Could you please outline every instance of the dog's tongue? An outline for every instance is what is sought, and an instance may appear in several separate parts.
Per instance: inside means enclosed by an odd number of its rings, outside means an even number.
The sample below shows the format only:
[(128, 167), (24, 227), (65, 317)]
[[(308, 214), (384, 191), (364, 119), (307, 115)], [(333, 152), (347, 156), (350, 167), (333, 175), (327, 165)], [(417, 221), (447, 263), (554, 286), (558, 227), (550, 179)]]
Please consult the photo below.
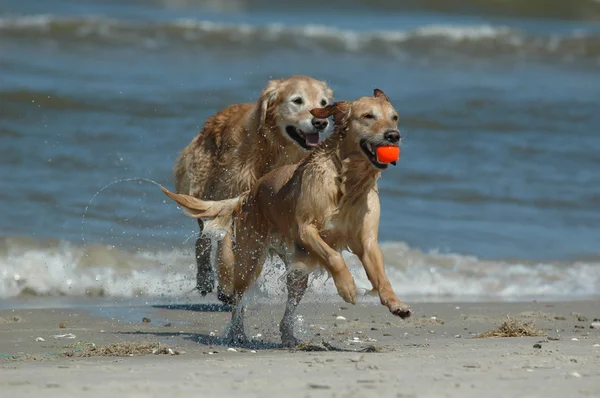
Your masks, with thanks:
[(314, 146), (318, 145), (319, 141), (319, 133), (312, 133), (308, 134), (309, 133), (305, 134), (305, 140), (308, 146)]

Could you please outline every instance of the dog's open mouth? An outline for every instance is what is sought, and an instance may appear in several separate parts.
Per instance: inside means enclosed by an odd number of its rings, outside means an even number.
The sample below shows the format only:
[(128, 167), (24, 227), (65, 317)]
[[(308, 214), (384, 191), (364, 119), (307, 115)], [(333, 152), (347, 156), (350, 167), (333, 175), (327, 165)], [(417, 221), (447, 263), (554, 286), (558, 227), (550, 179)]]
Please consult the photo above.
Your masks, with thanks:
[(299, 129), (293, 126), (286, 126), (286, 133), (303, 148), (309, 150), (315, 147), (319, 144), (320, 137), (318, 132), (310, 133), (306, 133)]
[[(386, 169), (389, 165), (384, 163), (379, 162), (376, 154), (378, 145), (374, 145), (366, 140), (364, 139), (360, 141), (360, 146), (364, 153), (374, 166), (380, 169)], [(390, 163), (396, 166), (396, 160)]]

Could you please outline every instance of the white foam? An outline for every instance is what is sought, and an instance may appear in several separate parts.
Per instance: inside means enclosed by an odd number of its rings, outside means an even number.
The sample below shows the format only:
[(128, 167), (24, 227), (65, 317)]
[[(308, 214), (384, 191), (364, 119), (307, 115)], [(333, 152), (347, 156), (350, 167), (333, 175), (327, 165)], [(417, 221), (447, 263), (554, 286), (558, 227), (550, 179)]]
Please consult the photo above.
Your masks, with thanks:
[[(86, 295), (104, 295), (114, 297), (183, 297), (193, 290), (195, 283), (195, 270), (194, 257), (191, 251), (143, 252), (130, 253), (109, 247), (99, 246), (79, 247), (63, 241), (55, 245), (41, 244), (37, 247), (25, 246), (9, 241), (0, 255), (0, 297), (9, 298), (24, 294), (81, 296)], [(575, 262), (568, 264), (524, 264), (481, 260), (475, 257), (456, 254), (425, 253), (409, 248), (405, 243), (383, 243), (382, 248), (386, 261), (387, 274), (398, 295), (465, 298), (490, 297), (505, 299), (516, 299), (520, 297), (558, 296), (570, 298), (595, 296), (600, 290), (600, 263), (588, 262)], [(267, 264), (257, 284), (259, 295), (269, 297), (279, 297), (285, 294), (283, 265), (278, 261)], [(338, 300), (333, 281), (323, 274), (312, 279), (310, 296)], [(344, 255), (361, 292), (367, 292), (371, 287), (357, 258), (348, 253)]]
[(512, 34), (510, 33), (516, 32), (507, 27), (487, 25), (471, 26), (436, 25), (432, 25), (418, 28), (414, 30), (415, 35), (426, 37), (441, 37), (457, 41), (464, 40), (491, 39)]
[(94, 38), (116, 43), (138, 44), (152, 49), (159, 48), (171, 40), (181, 40), (189, 42), (201, 42), (205, 45), (220, 47), (237, 43), (258, 47), (267, 45), (271, 48), (276, 45), (288, 47), (337, 49), (350, 52), (367, 51), (387, 51), (394, 52), (409, 45), (411, 49), (419, 48), (426, 51), (436, 48), (473, 51), (473, 43), (485, 44), (476, 50), (488, 54), (496, 54), (499, 48), (509, 52), (526, 53), (557, 54), (573, 57), (599, 56), (598, 45), (600, 37), (578, 30), (563, 34), (536, 35), (505, 26), (488, 24), (468, 25), (453, 25), (439, 24), (427, 25), (408, 30), (386, 30), (362, 31), (319, 25), (290, 26), (279, 23), (260, 25), (226, 23), (193, 19), (177, 19), (159, 22), (139, 22), (94, 16), (80, 17), (65, 17), (50, 15), (34, 15), (29, 16), (10, 16), (0, 17), (0, 31), (6, 31), (14, 34), (35, 32), (44, 33), (44, 38), (62, 40)]
[(51, 15), (31, 15), (29, 16), (7, 17), (0, 17), (0, 29), (17, 28), (45, 28), (49, 26), (52, 21), (58, 18)]
[[(192, 265), (193, 257), (183, 255), (178, 251), (154, 254), (141, 252), (134, 254), (125, 253), (109, 247), (94, 247), (86, 250), (62, 241), (58, 246), (49, 249), (37, 248), (21, 250), (17, 247), (9, 247), (6, 254), (0, 260), (0, 297), (5, 298), (18, 296), (23, 293), (31, 293), (41, 295), (102, 295), (118, 297), (159, 296), (176, 296), (192, 289), (196, 282), (188, 278), (193, 274)], [(175, 271), (167, 264), (171, 263), (184, 264), (185, 259), (188, 263)]]

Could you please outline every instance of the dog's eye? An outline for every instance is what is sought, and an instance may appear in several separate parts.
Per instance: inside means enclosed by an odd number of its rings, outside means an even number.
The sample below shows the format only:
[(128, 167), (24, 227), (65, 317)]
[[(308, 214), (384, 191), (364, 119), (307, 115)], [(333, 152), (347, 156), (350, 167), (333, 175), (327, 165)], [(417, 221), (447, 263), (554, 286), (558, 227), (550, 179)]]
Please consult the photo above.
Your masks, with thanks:
[(398, 115), (394, 115), (392, 118), (393, 121), (398, 121), (399, 118)]
[(320, 104), (321, 104), (322, 107), (325, 107), (327, 105), (327, 101), (323, 99)]
[(292, 100), (294, 101), (291, 101), (298, 105), (302, 105), (303, 103), (303, 99), (300, 97), (298, 97)]
[(368, 119), (373, 119), (374, 117), (374, 115), (369, 113), (367, 113), (363, 115), (363, 118)]

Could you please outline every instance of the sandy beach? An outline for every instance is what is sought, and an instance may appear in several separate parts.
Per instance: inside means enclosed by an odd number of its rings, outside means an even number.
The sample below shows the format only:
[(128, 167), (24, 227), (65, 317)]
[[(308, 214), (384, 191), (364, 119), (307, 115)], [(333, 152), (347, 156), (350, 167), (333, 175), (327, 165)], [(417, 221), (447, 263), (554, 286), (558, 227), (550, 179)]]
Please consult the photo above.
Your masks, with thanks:
[[(262, 1), (240, 0), (7, 0), (0, 2), (0, 175), (0, 398), (255, 397), (265, 398), (348, 397), (477, 397), (600, 398), (600, 111), (600, 0), (426, 0)], [(213, 173), (231, 190), (207, 183), (205, 198), (236, 191), (236, 177), (259, 177), (274, 165), (298, 159), (285, 149), (270, 151), (266, 142), (298, 144), (313, 125), (313, 90), (274, 87), (269, 81), (301, 74), (325, 82), (334, 92), (333, 101), (349, 101), (383, 89), (398, 113), (403, 146), (397, 167), (386, 167), (377, 183), (381, 208), (379, 229), (370, 231), (381, 245), (387, 277), (398, 296), (412, 306), (413, 317), (404, 321), (393, 316), (371, 296), (353, 306), (343, 303), (329, 274), (315, 275), (298, 312), (297, 337), (304, 342), (294, 349), (281, 348), (278, 324), (285, 308), (285, 267), (274, 255), (247, 296), (250, 302), (245, 324), (251, 345), (231, 348), (223, 339), (231, 313), (216, 302), (216, 288), (204, 299), (197, 290), (196, 242), (200, 227), (160, 191), (159, 185), (176, 191), (174, 167), (182, 150), (199, 134), (212, 134), (202, 127), (214, 114), (238, 103), (262, 104), (252, 119), (260, 122), (264, 114), (277, 120), (256, 147), (247, 145), (242, 128), (228, 137), (221, 129), (245, 118), (217, 117), (219, 128), (201, 144), (216, 156), (193, 162), (203, 171), (213, 160), (219, 167)], [(373, 287), (357, 256), (342, 252), (361, 295)], [(384, 111), (363, 113), (365, 126), (387, 119)], [(237, 161), (239, 155), (252, 152), (252, 162)]]
[[(247, 317), (247, 331), (253, 341), (251, 346), (231, 348), (220, 340), (230, 315), (215, 304), (181, 305), (113, 305), (91, 301), (75, 308), (1, 310), (0, 318), (0, 384), (3, 397), (28, 397), (42, 394), (46, 397), (85, 396), (104, 397), (110, 394), (120, 397), (198, 396), (207, 397), (241, 396), (256, 397), (354, 397), (373, 396), (396, 397), (600, 397), (600, 330), (590, 327), (600, 315), (599, 302), (449, 303), (413, 303), (415, 316), (406, 322), (395, 318), (377, 304), (360, 304), (352, 308), (340, 303), (303, 303), (300, 309), (299, 335), (307, 343), (295, 350), (280, 349), (276, 325), (284, 306), (272, 304), (250, 305)], [(524, 324), (543, 335), (530, 337), (476, 338), (479, 334), (492, 330), (508, 319)]]

